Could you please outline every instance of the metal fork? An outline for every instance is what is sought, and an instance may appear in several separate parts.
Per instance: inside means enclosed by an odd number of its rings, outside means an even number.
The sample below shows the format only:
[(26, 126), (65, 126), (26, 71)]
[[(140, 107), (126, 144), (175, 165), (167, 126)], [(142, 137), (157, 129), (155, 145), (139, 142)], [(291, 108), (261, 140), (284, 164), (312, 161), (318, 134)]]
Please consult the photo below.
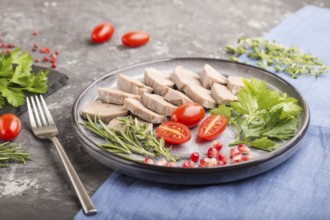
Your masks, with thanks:
[(40, 102), (38, 96), (26, 98), (29, 116), (32, 129), (35, 136), (41, 139), (47, 139), (51, 140), (54, 144), (60, 156), (66, 170), (77, 194), (85, 214), (88, 215), (92, 215), (97, 213), (97, 210), (94, 205), (86, 191), (81, 181), (72, 165), (63, 148), (61, 144), (56, 136), (58, 135), (58, 130), (51, 115), (45, 102), (42, 96), (40, 94)]

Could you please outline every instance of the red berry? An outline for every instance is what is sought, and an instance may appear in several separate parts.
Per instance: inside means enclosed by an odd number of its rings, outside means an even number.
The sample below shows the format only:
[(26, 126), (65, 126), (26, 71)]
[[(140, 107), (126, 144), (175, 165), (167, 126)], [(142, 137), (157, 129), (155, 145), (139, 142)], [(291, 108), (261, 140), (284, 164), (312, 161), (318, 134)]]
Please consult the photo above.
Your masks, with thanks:
[(217, 160), (214, 158), (204, 158), (200, 160), (200, 166), (203, 167), (209, 167), (216, 166), (217, 164)]
[(231, 159), (232, 163), (237, 163), (242, 162), (242, 154), (237, 154), (239, 155), (232, 156)]
[(191, 161), (195, 162), (196, 163), (199, 159), (199, 153), (197, 152), (193, 152), (190, 156)]
[(210, 147), (207, 153), (207, 156), (210, 158), (215, 158), (216, 157), (218, 152), (216, 148), (215, 147), (211, 147), (211, 149)]
[(7, 45), (4, 43), (2, 43), (1, 46), (1, 48), (7, 48)]
[(209, 163), (209, 158), (202, 158), (200, 161), (200, 166), (203, 167), (208, 167)]
[(251, 160), (253, 157), (253, 155), (251, 154), (247, 154), (249, 155), (243, 155), (242, 160), (245, 161)]
[(56, 56), (57, 55), (60, 53), (59, 49), (56, 49), (55, 52)]
[(189, 160), (190, 161), (185, 161), (182, 165), (183, 168), (194, 168), (198, 167), (197, 164), (196, 165), (193, 161)]
[(11, 50), (9, 49), (7, 49), (3, 52), (6, 53), (11, 53)]
[(46, 56), (43, 57), (43, 62), (48, 62), (49, 60), (50, 59)]
[(50, 62), (52, 63), (56, 63), (56, 58), (51, 57)]
[(249, 154), (251, 151), (249, 147), (248, 147), (244, 144), (240, 144), (238, 145), (238, 149), (241, 153), (245, 154)]
[(174, 162), (169, 162), (165, 165), (168, 167), (177, 167), (177, 164)]
[(58, 67), (57, 66), (57, 64), (56, 63), (52, 63), (51, 67), (54, 68)]
[(213, 141), (213, 143), (212, 143), (214, 148), (218, 149), (216, 150), (219, 151), (222, 149), (223, 145), (221, 142), (217, 141)]
[(42, 53), (46, 53), (46, 54), (50, 53), (50, 48), (46, 47), (43, 48), (39, 51)]
[(149, 157), (146, 157), (144, 161), (144, 163), (149, 164), (154, 164), (153, 160)]
[(36, 58), (38, 59), (35, 59), (35, 62), (38, 62), (36, 63), (40, 62), (40, 59)]
[(218, 164), (222, 166), (229, 164), (228, 163), (228, 161), (219, 161)]
[(241, 155), (241, 153), (238, 149), (234, 148), (233, 147), (230, 151), (230, 155), (233, 157), (237, 155)]
[(33, 30), (33, 35), (36, 36), (40, 33), (39, 32), (35, 30), (34, 32)]
[(224, 161), (228, 162), (228, 158), (227, 155), (223, 154), (218, 153), (220, 154), (217, 155), (217, 159), (220, 161)]
[(158, 160), (156, 164), (156, 165), (161, 166), (165, 166), (168, 162), (166, 159), (162, 158), (163, 159)]

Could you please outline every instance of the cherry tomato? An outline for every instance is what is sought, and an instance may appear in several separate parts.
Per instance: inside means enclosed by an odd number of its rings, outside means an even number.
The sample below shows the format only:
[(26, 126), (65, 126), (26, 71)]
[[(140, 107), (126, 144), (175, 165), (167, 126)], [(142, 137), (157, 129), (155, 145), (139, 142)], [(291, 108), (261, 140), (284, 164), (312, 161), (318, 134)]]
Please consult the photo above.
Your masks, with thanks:
[(141, 46), (145, 44), (150, 40), (150, 36), (148, 33), (141, 31), (131, 31), (133, 32), (129, 32), (122, 36), (122, 42), (125, 46), (130, 47), (137, 47)]
[(198, 135), (201, 139), (206, 140), (213, 140), (223, 132), (227, 125), (228, 121), (226, 117), (222, 115), (213, 115), (208, 117), (201, 123), (201, 124), (198, 129)]
[(178, 122), (183, 124), (190, 128), (194, 127), (195, 126), (204, 118), (205, 114), (205, 112), (204, 107), (197, 103), (187, 103), (180, 106), (173, 112), (171, 117), (171, 121)]
[(19, 118), (16, 115), (12, 114), (5, 114), (0, 117), (0, 139), (5, 141), (9, 141), (14, 139), (19, 135), (21, 128), (21, 122)]
[(91, 40), (95, 43), (103, 43), (109, 40), (110, 40), (113, 35), (115, 31), (115, 27), (111, 23), (107, 22), (97, 25), (93, 30), (91, 36)]
[(163, 122), (155, 131), (156, 135), (160, 138), (164, 138), (164, 142), (171, 144), (182, 144), (190, 140), (191, 138), (191, 132), (188, 127), (180, 123), (168, 121), (167, 122)]

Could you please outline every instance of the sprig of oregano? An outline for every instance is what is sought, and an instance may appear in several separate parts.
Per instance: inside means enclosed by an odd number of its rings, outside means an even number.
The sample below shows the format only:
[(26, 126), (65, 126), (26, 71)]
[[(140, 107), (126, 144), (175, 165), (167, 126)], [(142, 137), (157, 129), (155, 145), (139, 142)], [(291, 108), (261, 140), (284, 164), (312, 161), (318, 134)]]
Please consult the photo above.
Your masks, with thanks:
[(106, 142), (100, 145), (99, 146), (103, 149), (118, 155), (126, 158), (133, 159), (132, 157), (126, 157), (134, 153), (150, 157), (163, 156), (170, 161), (176, 162), (176, 160), (171, 153), (171, 148), (166, 148), (165, 143), (163, 139), (159, 139), (155, 136), (153, 132), (149, 130), (146, 123), (139, 123), (136, 118), (128, 117), (119, 117), (118, 119), (122, 124), (125, 129), (124, 131), (115, 131), (106, 126), (100, 119), (94, 118), (94, 120), (87, 116), (87, 121), (82, 124), (85, 128), (99, 136), (105, 139)]
[(23, 163), (23, 164), (27, 163), (25, 162), (32, 159), (30, 159), (30, 154), (21, 152), (22, 149), (24, 149), (17, 144), (8, 142), (5, 142), (0, 144), (0, 168), (7, 167), (9, 166), (9, 163), (14, 162)]
[(328, 67), (323, 63), (321, 59), (310, 54), (305, 53), (301, 49), (294, 47), (287, 47), (283, 45), (279, 44), (274, 41), (270, 41), (260, 38), (240, 38), (237, 43), (237, 45), (227, 45), (226, 49), (228, 53), (234, 54), (235, 55), (229, 59), (237, 62), (241, 62), (237, 57), (245, 53), (249, 58), (254, 60), (258, 60), (257, 65), (262, 68), (267, 69), (273, 70), (276, 72), (285, 72), (291, 75), (292, 78), (297, 78), (300, 76), (306, 76), (315, 75), (316, 79), (320, 75), (328, 71)]

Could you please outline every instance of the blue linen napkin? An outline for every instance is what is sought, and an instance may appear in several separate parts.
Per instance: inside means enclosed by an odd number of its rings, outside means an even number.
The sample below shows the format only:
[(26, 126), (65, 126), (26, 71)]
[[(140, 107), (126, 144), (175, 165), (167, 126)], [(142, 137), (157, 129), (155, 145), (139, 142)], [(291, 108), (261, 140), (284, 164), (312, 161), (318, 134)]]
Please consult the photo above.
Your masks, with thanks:
[[(309, 104), (311, 112), (311, 125), (299, 151), (285, 163), (266, 173), (244, 180), (231, 183), (208, 186), (177, 186), (147, 182), (116, 173), (112, 174), (92, 197), (100, 213), (94, 216), (85, 216), (81, 211), (76, 215), (75, 220), (91, 219), (176, 219), (300, 219), (330, 219), (330, 110), (330, 100), (328, 95), (330, 91), (330, 77), (327, 73), (316, 80), (312, 77), (303, 77), (296, 79), (292, 79), (284, 73), (279, 75), (294, 85), (303, 95)], [(281, 23), (264, 37), (289, 46), (297, 46), (323, 59), (327, 65), (330, 65), (330, 10), (313, 6), (306, 6)]]

